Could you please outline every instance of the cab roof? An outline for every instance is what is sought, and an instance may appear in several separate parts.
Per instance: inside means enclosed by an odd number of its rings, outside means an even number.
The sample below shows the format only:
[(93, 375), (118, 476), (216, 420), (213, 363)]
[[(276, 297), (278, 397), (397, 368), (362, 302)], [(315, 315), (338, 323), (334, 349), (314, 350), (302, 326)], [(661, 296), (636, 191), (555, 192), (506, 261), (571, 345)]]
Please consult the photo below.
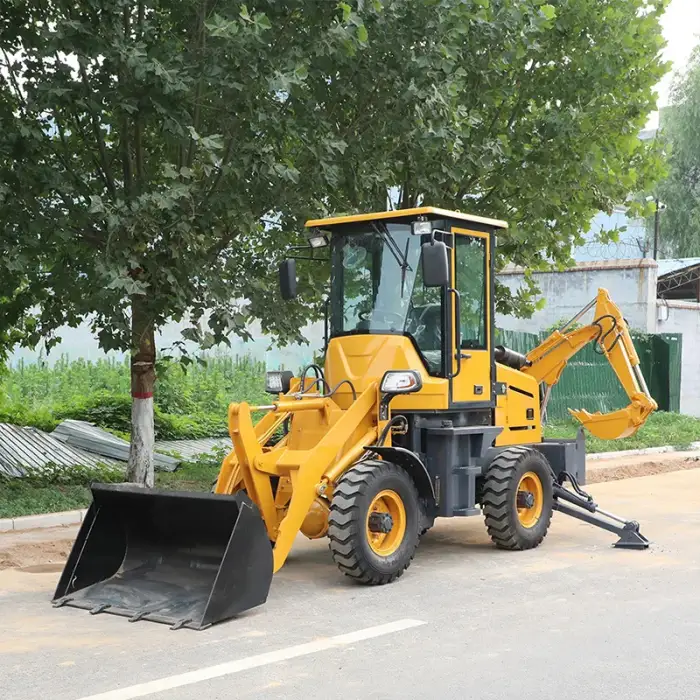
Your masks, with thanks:
[(500, 220), (487, 218), (434, 207), (421, 207), (415, 208), (333, 217), (306, 221), (305, 227), (320, 227), (332, 225), (381, 219), (394, 219), (426, 215), (430, 215), (461, 220), (504, 229), (508, 228), (507, 222)]

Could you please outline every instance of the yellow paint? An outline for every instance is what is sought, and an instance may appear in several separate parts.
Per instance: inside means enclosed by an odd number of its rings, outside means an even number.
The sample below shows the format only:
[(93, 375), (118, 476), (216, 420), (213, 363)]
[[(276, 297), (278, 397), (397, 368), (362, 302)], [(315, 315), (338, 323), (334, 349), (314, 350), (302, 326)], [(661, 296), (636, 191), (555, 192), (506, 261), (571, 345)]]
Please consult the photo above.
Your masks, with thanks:
[[(539, 387), (535, 379), (507, 366), (496, 363), (496, 381), (506, 385), (506, 393), (496, 395), (496, 404), (495, 419), (496, 425), (504, 427), (494, 443), (498, 446), (529, 444), (542, 442), (542, 429), (540, 417)], [(534, 418), (527, 420), (527, 409), (532, 409)]]
[[(215, 493), (232, 494), (239, 490), (243, 485), (243, 476), (238, 463), (238, 459), (234, 450), (232, 450), (223, 461), (214, 490)], [(281, 413), (268, 413), (257, 423), (254, 430), (258, 440), (261, 444), (265, 444), (283, 422), (287, 416)]]
[[(383, 490), (377, 494), (369, 506), (366, 519), (366, 534), (368, 543), (373, 552), (384, 557), (390, 556), (399, 548), (404, 538), (406, 530), (406, 514), (403, 502), (399, 494), (392, 490)], [(372, 513), (390, 514), (392, 521), (392, 526), (388, 533), (372, 532), (369, 526), (369, 520)]]
[(311, 505), (307, 514), (300, 528), (302, 533), (310, 539), (317, 539), (325, 536), (328, 530), (328, 526), (329, 506), (328, 501), (322, 498), (315, 498)]
[[(414, 346), (407, 337), (398, 335), (377, 335), (362, 334), (337, 337), (330, 341), (326, 356), (325, 369), (326, 377), (330, 385), (334, 386), (343, 379), (351, 380), (357, 392), (362, 392), (372, 383), (379, 382), (388, 369), (415, 369), (421, 373), (423, 387), (419, 392), (396, 397), (391, 404), (393, 411), (404, 410), (439, 410), (448, 408), (448, 379), (429, 376)], [(336, 395), (339, 406), (348, 406), (352, 401), (351, 389), (346, 384), (340, 387)]]
[(538, 475), (534, 472), (528, 471), (521, 477), (516, 491), (523, 491), (531, 493), (534, 499), (534, 504), (530, 507), (518, 507), (517, 512), (518, 518), (523, 527), (530, 529), (536, 525), (542, 513), (544, 498), (544, 492), (542, 483)]
[(626, 408), (605, 414), (599, 412), (592, 414), (584, 410), (569, 410), (572, 415), (581, 422), (588, 431), (602, 439), (618, 439), (634, 435), (657, 406), (644, 385), (640, 384), (632, 369), (639, 365), (639, 360), (625, 320), (619, 308), (612, 301), (607, 290), (600, 287), (596, 299), (594, 321), (590, 324), (569, 332), (555, 331), (542, 343), (527, 355), (531, 365), (523, 369), (524, 373), (551, 386), (557, 382), (569, 359), (589, 342), (595, 340), (612, 367), (630, 399), (630, 403)]
[[(316, 444), (296, 445), (292, 439), (275, 449), (265, 452), (257, 440), (251, 417), (251, 408), (247, 403), (231, 404), (229, 411), (229, 429), (247, 493), (260, 509), (270, 539), (275, 542), (273, 550), (274, 571), (278, 571), (286, 559), (294, 540), (309, 512), (325, 474), (347, 452), (361, 447), (375, 420), (377, 399), (377, 383), (371, 383), (346, 410), (341, 411), (331, 398), (303, 398), (299, 400), (282, 397), (273, 411), (291, 415), (292, 426), (299, 416), (315, 415), (318, 423), (325, 425), (325, 430), (316, 432)], [(289, 479), (291, 490), (285, 487), (287, 493), (278, 503), (272, 493), (271, 474), (277, 474)]]
[[(491, 325), (490, 320), (491, 307), (490, 300), (490, 266), (488, 262), (491, 256), (489, 233), (478, 232), (463, 228), (452, 227), (452, 232), (461, 236), (469, 236), (485, 240), (486, 249), (485, 305), (486, 323), (486, 350), (453, 348), (452, 371), (455, 372), (457, 367), (457, 353), (462, 352), (461, 371), (453, 380), (453, 402), (462, 402), (490, 401), (492, 392), (491, 365), (492, 340), (490, 336)], [(456, 282), (456, 258), (457, 242), (451, 254), (452, 278)], [(453, 302), (451, 317), (452, 327), (455, 328), (456, 320), (456, 308)], [(476, 386), (481, 387), (482, 393), (477, 394)], [(461, 301), (463, 307), (469, 301), (465, 299)]]
[(328, 226), (339, 224), (396, 218), (415, 217), (432, 214), (447, 218), (457, 219), (504, 229), (508, 228), (507, 222), (434, 207), (421, 207), (417, 208), (351, 215), (310, 220), (306, 222), (305, 226), (310, 228)]

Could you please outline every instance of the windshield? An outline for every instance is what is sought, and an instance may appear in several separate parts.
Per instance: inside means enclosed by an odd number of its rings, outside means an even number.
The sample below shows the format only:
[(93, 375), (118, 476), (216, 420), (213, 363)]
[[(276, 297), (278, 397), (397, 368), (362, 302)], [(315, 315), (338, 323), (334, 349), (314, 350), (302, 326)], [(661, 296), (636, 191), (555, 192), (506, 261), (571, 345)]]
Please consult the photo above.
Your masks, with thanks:
[(421, 237), (412, 235), (409, 224), (381, 223), (374, 225), (362, 224), (348, 230), (347, 234), (333, 234), (331, 242), (332, 252), (331, 330), (333, 335), (353, 333), (398, 333), (408, 335), (413, 338), (430, 372), (436, 374), (442, 371), (442, 309), (440, 288), (424, 288), (420, 267), (420, 253)]

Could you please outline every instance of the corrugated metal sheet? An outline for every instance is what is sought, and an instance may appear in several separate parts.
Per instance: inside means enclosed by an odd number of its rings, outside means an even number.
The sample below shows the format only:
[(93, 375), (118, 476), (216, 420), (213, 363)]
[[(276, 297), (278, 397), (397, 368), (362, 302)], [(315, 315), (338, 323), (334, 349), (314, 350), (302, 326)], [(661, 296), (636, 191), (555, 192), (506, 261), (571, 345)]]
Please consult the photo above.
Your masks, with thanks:
[(7, 475), (14, 477), (20, 477), (26, 475), (29, 471), (52, 464), (67, 466), (81, 465), (86, 466), (97, 466), (101, 464), (115, 465), (119, 463), (114, 460), (93, 454), (66, 444), (49, 434), (35, 428), (17, 426), (5, 423), (0, 423), (0, 471)]
[[(55, 428), (52, 435), (63, 442), (76, 448), (100, 455), (126, 462), (129, 456), (130, 443), (88, 422), (76, 420), (65, 420)], [(176, 458), (155, 453), (154, 457), (155, 469), (167, 471), (174, 471), (180, 462)]]
[(656, 261), (658, 264), (658, 270), (657, 275), (659, 278), (686, 268), (693, 267), (700, 264), (700, 258), (694, 258), (666, 259)]
[(175, 454), (184, 459), (191, 459), (198, 456), (207, 454), (218, 448), (222, 448), (228, 451), (232, 449), (232, 444), (230, 438), (207, 438), (195, 440), (187, 440), (157, 441), (155, 445), (156, 449), (163, 452)]

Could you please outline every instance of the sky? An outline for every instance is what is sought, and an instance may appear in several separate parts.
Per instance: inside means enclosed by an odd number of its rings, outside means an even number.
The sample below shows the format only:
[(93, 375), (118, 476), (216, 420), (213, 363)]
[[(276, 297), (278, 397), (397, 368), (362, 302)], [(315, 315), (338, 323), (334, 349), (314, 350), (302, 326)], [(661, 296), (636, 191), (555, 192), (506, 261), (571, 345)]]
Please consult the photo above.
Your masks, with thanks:
[[(700, 0), (672, 0), (661, 21), (663, 30), (663, 34), (667, 44), (663, 52), (664, 59), (673, 63), (672, 73), (667, 74), (657, 87), (658, 99), (658, 104), (661, 108), (669, 103), (670, 91), (674, 72), (683, 71), (694, 47), (700, 40)], [(648, 126), (655, 128), (658, 124), (658, 114), (654, 113), (650, 118)]]

